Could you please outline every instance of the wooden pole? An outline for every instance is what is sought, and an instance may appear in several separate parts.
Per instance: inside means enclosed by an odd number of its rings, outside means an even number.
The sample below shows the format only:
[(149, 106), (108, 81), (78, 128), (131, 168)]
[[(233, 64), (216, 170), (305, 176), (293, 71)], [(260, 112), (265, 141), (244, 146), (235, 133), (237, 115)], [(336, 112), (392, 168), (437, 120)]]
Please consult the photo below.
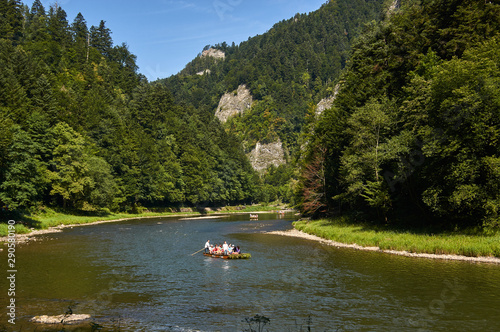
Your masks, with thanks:
[(192, 254), (190, 255), (192, 256), (200, 252), (206, 248), (203, 248), (199, 250)]

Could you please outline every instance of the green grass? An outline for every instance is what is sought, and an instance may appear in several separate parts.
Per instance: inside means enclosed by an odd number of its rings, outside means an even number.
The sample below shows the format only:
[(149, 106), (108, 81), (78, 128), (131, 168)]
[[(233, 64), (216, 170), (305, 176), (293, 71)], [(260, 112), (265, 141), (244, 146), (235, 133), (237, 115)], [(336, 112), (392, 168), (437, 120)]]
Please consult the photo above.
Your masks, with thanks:
[[(30, 232), (31, 230), (22, 224), (16, 224), (15, 227), (15, 233), (18, 234), (26, 234)], [(9, 225), (1, 223), (3, 224), (0, 224), (0, 236), (7, 236), (8, 234), (8, 226)]]
[(230, 255), (229, 254), (228, 259), (246, 259), (251, 258), (251, 254), (249, 253), (243, 253), (241, 254), (236, 254)]
[(238, 207), (230, 206), (222, 208), (221, 211), (215, 212), (214, 213), (226, 212), (230, 213), (234, 213), (243, 212), (241, 213), (250, 212), (259, 212), (257, 211), (269, 212), (287, 208), (282, 205), (265, 205), (255, 204), (257, 205), (253, 205), (242, 207)]
[[(81, 215), (68, 212), (56, 211), (51, 209), (45, 208), (43, 212), (35, 214), (22, 216), (20, 221), (22, 221), (25, 225), (19, 224), (16, 225), (16, 234), (23, 234), (28, 233), (32, 230), (29, 228), (40, 229), (45, 229), (62, 225), (83, 224), (101, 221), (105, 221), (121, 219), (131, 219), (149, 217), (171, 216), (180, 215), (200, 215), (196, 212), (174, 212), (147, 212), (134, 214), (126, 213), (105, 213), (90, 215)], [(0, 226), (0, 236), (8, 236), (8, 225), (2, 223)]]
[(132, 219), (148, 217), (173, 216), (180, 215), (197, 215), (200, 213), (194, 212), (146, 212), (134, 214), (130, 213), (108, 213), (100, 215), (96, 215), (90, 216), (69, 214), (50, 210), (43, 214), (32, 217), (37, 223), (37, 228), (45, 229), (61, 225), (78, 224), (92, 223), (98, 221), (104, 221), (122, 219)]
[(300, 221), (293, 223), (296, 229), (327, 239), (348, 244), (356, 244), (367, 247), (378, 247), (384, 250), (391, 250), (406, 251), (414, 253), (445, 254), (451, 254), (475, 257), (484, 256), (500, 257), (500, 234), (488, 235), (484, 235), (479, 233), (475, 235), (466, 234), (458, 232), (443, 232), (434, 234), (429, 232), (412, 230), (391, 229), (386, 227), (379, 227), (366, 224), (361, 224), (351, 223), (348, 217), (339, 217), (332, 220)]

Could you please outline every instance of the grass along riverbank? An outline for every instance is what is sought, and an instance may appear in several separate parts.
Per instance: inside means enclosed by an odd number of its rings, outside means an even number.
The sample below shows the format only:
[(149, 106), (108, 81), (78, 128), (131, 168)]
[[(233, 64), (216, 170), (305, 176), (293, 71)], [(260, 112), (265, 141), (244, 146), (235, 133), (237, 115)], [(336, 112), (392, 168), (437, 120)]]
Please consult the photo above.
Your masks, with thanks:
[[(24, 224), (16, 224), (16, 235), (36, 233), (42, 230), (48, 230), (54, 228), (61, 228), (67, 226), (89, 224), (100, 222), (110, 222), (128, 219), (147, 218), (167, 216), (199, 215), (199, 213), (169, 213), (165, 212), (161, 213), (149, 212), (135, 214), (125, 213), (108, 213), (100, 215), (92, 215), (88, 216), (82, 215), (77, 215), (65, 212), (58, 212), (51, 210), (47, 211), (47, 212), (35, 215), (27, 216), (22, 216), (20, 220), (14, 219), (18, 222), (22, 222)], [(8, 235), (8, 228), (7, 224), (3, 223), (0, 226), (0, 238)]]
[[(206, 214), (187, 208), (181, 210), (184, 212), (146, 211), (139, 213), (96, 213), (88, 215), (66, 211), (57, 211), (47, 208), (41, 212), (29, 215), (22, 215), (19, 219), (13, 218), (16, 222), (22, 222), (22, 224), (16, 224), (16, 234), (28, 234), (35, 231), (44, 230), (51, 228), (95, 223), (100, 222), (109, 222), (130, 219), (162, 217), (189, 216), (198, 216)], [(248, 213), (258, 211), (273, 211), (279, 209), (279, 206), (273, 205), (254, 205), (250, 206), (229, 206), (220, 208), (216, 211), (210, 210), (205, 213), (209, 214), (222, 213)], [(0, 237), (8, 236), (8, 225), (5, 223), (0, 223)]]
[(295, 228), (306, 233), (318, 236), (325, 239), (347, 244), (356, 244), (363, 247), (377, 247), (381, 250), (405, 251), (411, 253), (419, 253), (443, 255), (457, 255), (473, 257), (500, 257), (500, 234), (490, 235), (474, 235), (462, 234), (455, 232), (446, 232), (435, 234), (405, 230), (396, 230), (386, 229), (366, 224), (358, 224), (350, 223), (347, 217), (340, 217), (332, 220), (298, 221), (293, 224)]

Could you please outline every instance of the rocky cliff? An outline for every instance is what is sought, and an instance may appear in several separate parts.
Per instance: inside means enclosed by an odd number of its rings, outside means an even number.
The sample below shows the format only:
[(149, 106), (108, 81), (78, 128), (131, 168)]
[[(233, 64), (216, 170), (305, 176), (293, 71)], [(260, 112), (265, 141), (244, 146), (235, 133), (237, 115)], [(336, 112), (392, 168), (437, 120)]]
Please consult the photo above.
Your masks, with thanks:
[(394, 0), (393, 2), (388, 9), (387, 14), (389, 15), (393, 14), (396, 10), (400, 8), (401, 4), (401, 1), (399, 0)]
[(262, 172), (271, 165), (278, 166), (285, 163), (284, 154), (281, 141), (278, 140), (277, 142), (267, 144), (263, 144), (257, 143), (255, 149), (248, 154), (247, 155), (254, 169), (259, 172)]
[(213, 57), (217, 59), (225, 59), (225, 54), (223, 51), (212, 48), (209, 49), (202, 52), (201, 57)]
[(235, 93), (227, 93), (222, 96), (216, 111), (215, 115), (223, 124), (231, 117), (235, 115), (240, 114), (251, 107), (253, 100), (249, 90), (247, 89), (245, 85), (240, 85)]
[(327, 109), (331, 108), (335, 99), (335, 96), (330, 96), (328, 97), (323, 99), (317, 104), (316, 111), (316, 117), (317, 117), (322, 114), (323, 111)]
[(207, 74), (210, 74), (211, 72), (211, 70), (210, 69), (206, 69), (203, 71), (197, 72), (196, 74), (200, 76)]
[(319, 117), (322, 113), (323, 111), (332, 107), (333, 103), (335, 100), (340, 88), (340, 83), (335, 86), (335, 87), (332, 95), (328, 97), (323, 99), (317, 104), (316, 111), (316, 117)]
[[(253, 99), (250, 92), (245, 85), (240, 85), (235, 93), (225, 93), (220, 100), (215, 115), (224, 124), (229, 118), (238, 114), (242, 114), (252, 106)], [(255, 148), (249, 153), (247, 155), (251, 163), (253, 168), (259, 172), (263, 172), (268, 167), (272, 164), (278, 166), (285, 163), (284, 152), (281, 141), (278, 140), (277, 142), (266, 144), (257, 143)]]

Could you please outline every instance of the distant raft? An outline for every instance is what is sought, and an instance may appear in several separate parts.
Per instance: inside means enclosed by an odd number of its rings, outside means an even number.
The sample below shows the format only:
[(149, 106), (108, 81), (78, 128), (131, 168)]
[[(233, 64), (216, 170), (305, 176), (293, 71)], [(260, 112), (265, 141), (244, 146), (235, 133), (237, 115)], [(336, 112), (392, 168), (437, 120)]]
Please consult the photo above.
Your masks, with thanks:
[(207, 253), (203, 253), (204, 256), (216, 258), (229, 259), (247, 259), (251, 258), (251, 254), (249, 253), (232, 254), (228, 255), (220, 255)]

